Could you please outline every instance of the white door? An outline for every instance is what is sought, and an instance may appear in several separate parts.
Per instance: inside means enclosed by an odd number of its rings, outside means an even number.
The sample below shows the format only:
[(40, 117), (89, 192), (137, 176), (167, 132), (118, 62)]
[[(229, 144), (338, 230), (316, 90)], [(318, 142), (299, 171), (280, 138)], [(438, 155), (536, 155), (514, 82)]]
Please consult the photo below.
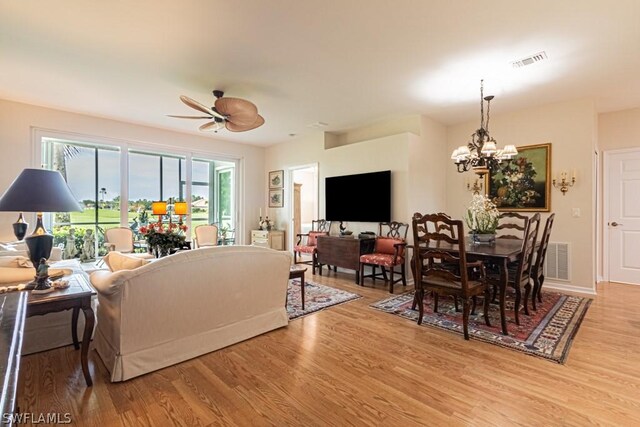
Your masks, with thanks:
[(608, 253), (609, 281), (627, 283), (640, 284), (640, 150), (625, 151), (607, 153), (606, 169), (607, 177), (605, 200), (608, 206), (607, 222), (606, 226), (609, 238)]

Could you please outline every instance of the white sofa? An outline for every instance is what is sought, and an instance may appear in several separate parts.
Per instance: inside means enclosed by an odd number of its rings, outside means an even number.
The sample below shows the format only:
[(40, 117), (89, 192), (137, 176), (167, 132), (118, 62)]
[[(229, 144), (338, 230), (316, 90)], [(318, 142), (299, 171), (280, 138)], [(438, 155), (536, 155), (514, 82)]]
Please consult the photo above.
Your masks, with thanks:
[(91, 274), (91, 282), (98, 292), (99, 303), (94, 346), (111, 374), (111, 382), (122, 381), (178, 363), (287, 325), (288, 318), (285, 306), (291, 255), (285, 252), (250, 246), (220, 246), (181, 252), (135, 269), (114, 272), (98, 271)]

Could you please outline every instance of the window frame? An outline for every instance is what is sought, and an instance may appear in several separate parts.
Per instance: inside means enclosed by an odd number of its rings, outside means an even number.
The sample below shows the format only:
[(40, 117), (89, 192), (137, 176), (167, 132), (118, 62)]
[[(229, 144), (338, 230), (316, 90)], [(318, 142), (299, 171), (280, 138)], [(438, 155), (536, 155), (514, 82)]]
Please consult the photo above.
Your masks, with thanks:
[[(120, 195), (121, 199), (120, 226), (128, 226), (129, 186), (129, 151), (139, 151), (143, 154), (162, 155), (172, 157), (185, 158), (185, 184), (184, 200), (190, 201), (192, 190), (192, 159), (233, 163), (235, 168), (233, 193), (235, 204), (234, 217), (236, 228), (236, 244), (244, 244), (244, 218), (239, 214), (243, 209), (243, 186), (237, 184), (242, 182), (244, 158), (191, 149), (181, 149), (175, 146), (164, 144), (121, 139), (44, 129), (32, 127), (32, 157), (31, 162), (34, 167), (46, 167), (46, 154), (43, 148), (45, 139), (52, 139), (66, 141), (71, 144), (90, 148), (101, 147), (120, 150)], [(50, 228), (52, 223), (52, 214), (45, 214), (44, 218), (46, 226)], [(191, 206), (189, 202), (189, 214), (185, 219), (186, 225), (191, 229)], [(35, 213), (27, 213), (27, 219), (35, 223)], [(215, 186), (216, 182), (212, 182), (211, 187)], [(182, 191), (181, 184), (178, 191)]]

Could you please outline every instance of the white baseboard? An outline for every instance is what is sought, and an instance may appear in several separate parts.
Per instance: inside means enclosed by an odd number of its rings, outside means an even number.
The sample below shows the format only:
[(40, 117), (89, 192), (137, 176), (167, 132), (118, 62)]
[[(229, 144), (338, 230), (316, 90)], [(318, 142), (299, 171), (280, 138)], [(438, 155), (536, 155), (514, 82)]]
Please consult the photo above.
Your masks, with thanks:
[(594, 296), (598, 294), (595, 289), (595, 286), (590, 289), (576, 286), (565, 283), (549, 281), (545, 281), (543, 285), (543, 289), (552, 289), (556, 290), (582, 294)]

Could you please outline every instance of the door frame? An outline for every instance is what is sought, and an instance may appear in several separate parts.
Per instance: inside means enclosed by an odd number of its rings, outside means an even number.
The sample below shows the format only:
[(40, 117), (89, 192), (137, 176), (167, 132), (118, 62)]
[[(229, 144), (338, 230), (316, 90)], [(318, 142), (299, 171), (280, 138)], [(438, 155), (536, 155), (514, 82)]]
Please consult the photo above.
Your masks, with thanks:
[(318, 162), (292, 166), (287, 168), (288, 181), (290, 184), (287, 192), (289, 201), (288, 218), (288, 229), (290, 230), (288, 239), (288, 246), (292, 252), (296, 242), (293, 233), (294, 205), (293, 206), (294, 196), (294, 173), (296, 170), (314, 168), (316, 176), (315, 194), (316, 206), (317, 210), (316, 214), (316, 218), (319, 218), (319, 209), (320, 205), (319, 194), (319, 185), (320, 181), (319, 164)]
[(610, 157), (613, 155), (629, 153), (636, 153), (640, 154), (640, 148), (629, 148), (625, 149), (604, 150), (603, 154), (602, 193), (601, 202), (603, 205), (602, 232), (602, 263), (603, 269), (602, 274), (604, 281), (610, 282), (609, 241), (610, 234), (608, 225), (610, 218), (610, 212), (608, 200), (609, 196), (609, 187), (610, 181), (609, 170), (611, 165), (611, 161)]

